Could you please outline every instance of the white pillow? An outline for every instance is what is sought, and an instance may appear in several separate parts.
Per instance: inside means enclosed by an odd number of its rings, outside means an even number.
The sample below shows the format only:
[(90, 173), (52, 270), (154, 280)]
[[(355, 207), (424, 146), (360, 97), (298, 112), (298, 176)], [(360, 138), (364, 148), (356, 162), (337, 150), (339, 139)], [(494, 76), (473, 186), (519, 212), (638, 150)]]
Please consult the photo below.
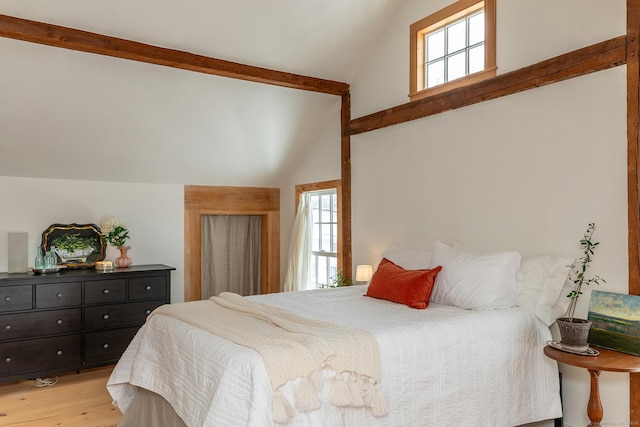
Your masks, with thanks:
[[(454, 241), (453, 248), (457, 249), (461, 251), (473, 253), (496, 254), (502, 252), (484, 252), (474, 249), (462, 244), (457, 241)], [(523, 279), (522, 274), (520, 270), (520, 265), (517, 265), (516, 268), (516, 273), (515, 271), (516, 277), (517, 290), (519, 293), (523, 286)], [(513, 252), (512, 250), (507, 252)]]
[(521, 263), (521, 271), (523, 275), (523, 287), (518, 296), (517, 305), (533, 312), (544, 323), (549, 327), (557, 318), (562, 316), (568, 307), (570, 301), (566, 296), (573, 287), (571, 282), (567, 280), (570, 271), (570, 267), (574, 260), (570, 258), (557, 257), (549, 255), (541, 255), (539, 256), (523, 256)]
[(514, 251), (487, 253), (474, 253), (450, 247), (439, 241), (435, 241), (430, 267), (433, 268), (439, 265), (443, 267), (437, 276), (431, 298), (433, 303), (457, 306), (465, 309), (484, 310), (507, 308), (514, 306), (517, 301), (517, 277), (521, 258), (519, 253)]
[(382, 258), (386, 258), (390, 261), (406, 270), (414, 270), (429, 269), (431, 264), (432, 251), (426, 251), (401, 248), (391, 244), (381, 255)]

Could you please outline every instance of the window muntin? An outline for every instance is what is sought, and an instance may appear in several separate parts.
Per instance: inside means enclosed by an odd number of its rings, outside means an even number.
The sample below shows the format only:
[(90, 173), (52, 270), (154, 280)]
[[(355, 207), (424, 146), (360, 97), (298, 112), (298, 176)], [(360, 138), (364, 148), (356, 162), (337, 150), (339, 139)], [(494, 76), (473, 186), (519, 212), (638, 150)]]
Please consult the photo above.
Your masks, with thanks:
[(495, 0), (460, 0), (453, 4), (411, 25), (411, 46), (410, 99), (414, 100), (457, 87), (486, 79), (495, 75)]

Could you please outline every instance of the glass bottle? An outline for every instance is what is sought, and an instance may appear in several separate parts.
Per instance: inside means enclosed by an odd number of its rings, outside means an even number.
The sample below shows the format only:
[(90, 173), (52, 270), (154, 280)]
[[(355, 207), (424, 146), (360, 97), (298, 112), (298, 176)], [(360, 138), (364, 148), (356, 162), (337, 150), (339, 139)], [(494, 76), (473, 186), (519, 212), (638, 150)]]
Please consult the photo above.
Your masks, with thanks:
[(36, 249), (36, 255), (34, 264), (34, 268), (39, 269), (41, 269), (45, 268), (45, 260), (43, 255), (41, 246), (37, 246)]
[(52, 250), (46, 252), (46, 254), (44, 258), (44, 264), (46, 269), (52, 269), (57, 267), (56, 262), (56, 256)]

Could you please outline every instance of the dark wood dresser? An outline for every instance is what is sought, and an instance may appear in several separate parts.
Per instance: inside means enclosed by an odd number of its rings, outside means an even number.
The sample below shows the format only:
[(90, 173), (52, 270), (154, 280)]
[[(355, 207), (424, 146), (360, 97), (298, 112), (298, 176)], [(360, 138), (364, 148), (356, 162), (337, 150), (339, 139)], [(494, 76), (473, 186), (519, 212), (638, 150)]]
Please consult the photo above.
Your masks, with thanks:
[(74, 270), (68, 269), (55, 274), (35, 275), (31, 273), (19, 274), (0, 273), (0, 382), (40, 377), (111, 364), (118, 360), (137, 331), (156, 307), (170, 302), (171, 288), (171, 271), (176, 269), (165, 265), (139, 265), (104, 273), (89, 269)]

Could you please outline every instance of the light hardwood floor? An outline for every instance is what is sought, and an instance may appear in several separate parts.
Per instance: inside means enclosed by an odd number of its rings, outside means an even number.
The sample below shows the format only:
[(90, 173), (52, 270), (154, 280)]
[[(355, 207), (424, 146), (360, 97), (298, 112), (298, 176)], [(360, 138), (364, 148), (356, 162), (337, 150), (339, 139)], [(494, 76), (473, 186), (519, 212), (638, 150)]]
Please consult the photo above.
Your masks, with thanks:
[(38, 387), (17, 382), (0, 385), (0, 426), (39, 427), (59, 426), (64, 427), (115, 427), (121, 416), (120, 411), (112, 405), (110, 396), (106, 389), (106, 382), (114, 366), (106, 367), (58, 376), (58, 381), (54, 386)]

